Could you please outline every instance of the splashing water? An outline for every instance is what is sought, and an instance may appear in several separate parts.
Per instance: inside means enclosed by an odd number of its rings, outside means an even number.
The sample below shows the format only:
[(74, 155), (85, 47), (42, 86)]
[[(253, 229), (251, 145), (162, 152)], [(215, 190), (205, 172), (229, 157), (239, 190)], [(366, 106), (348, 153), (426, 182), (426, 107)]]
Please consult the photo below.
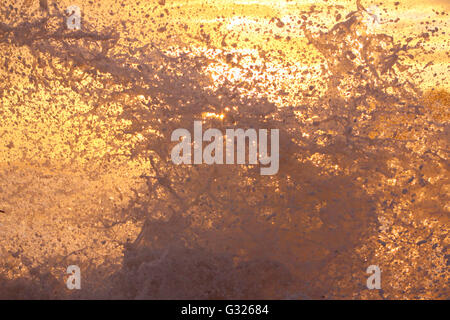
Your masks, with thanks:
[[(119, 30), (96, 31), (92, 25), (83, 22), (81, 30), (68, 30), (60, 25), (64, 15), (57, 7), (33, 20), (0, 25), (0, 50), (17, 52), (24, 56), (10, 63), (17, 72), (10, 75), (7, 84), (21, 83), (9, 91), (3, 86), (4, 117), (19, 114), (18, 118), (27, 116), (26, 101), (34, 101), (36, 94), (44, 92), (47, 102), (34, 109), (56, 115), (64, 104), (64, 123), (72, 124), (73, 139), (67, 141), (69, 148), (53, 154), (54, 159), (69, 154), (68, 164), (80, 161), (87, 167), (100, 168), (110, 162), (119, 166), (128, 161), (140, 162), (138, 182), (125, 205), (111, 210), (105, 233), (119, 225), (132, 225), (140, 230), (128, 241), (111, 236), (110, 241), (119, 243), (124, 252), (119, 263), (106, 253), (102, 267), (107, 276), (97, 276), (92, 269), (84, 297), (175, 299), (319, 298), (364, 297), (357, 279), (369, 259), (379, 256), (376, 240), (394, 231), (400, 211), (408, 215), (414, 225), (414, 212), (425, 212), (430, 222), (445, 209), (442, 193), (433, 198), (425, 196), (438, 188), (438, 180), (447, 173), (448, 129), (432, 110), (425, 107), (425, 97), (407, 62), (411, 55), (424, 49), (422, 39), (411, 39), (399, 44), (391, 35), (378, 33), (381, 22), (377, 6), (366, 9), (358, 2), (358, 8), (326, 31), (312, 23), (316, 10), (313, 6), (296, 27), (309, 42), (310, 49), (318, 52), (318, 62), (311, 66), (287, 62), (287, 58), (256, 48), (245, 50), (228, 46), (233, 41), (232, 28), (227, 24), (225, 31), (215, 30), (215, 37), (221, 39), (221, 46), (214, 45), (209, 33), (202, 28), (195, 36), (195, 46), (176, 39), (172, 45), (157, 44)], [(170, 160), (170, 135), (176, 128), (189, 128), (198, 119), (203, 119), (205, 128), (280, 128), (280, 173), (272, 177), (261, 177), (256, 166), (174, 166)], [(56, 129), (49, 127), (33, 137), (45, 150), (46, 133)], [(283, 29), (287, 20), (272, 19), (277, 29)], [(92, 152), (82, 146), (90, 143), (101, 145)], [(405, 187), (411, 175), (420, 183)], [(93, 216), (94, 223), (103, 223), (103, 216)], [(49, 262), (48, 268), (52, 273), (59, 267)], [(6, 58), (2, 72), (9, 72)], [(158, 33), (170, 32), (160, 26)], [(13, 8), (2, 15), (14, 14)], [(244, 20), (235, 18), (236, 25)]]

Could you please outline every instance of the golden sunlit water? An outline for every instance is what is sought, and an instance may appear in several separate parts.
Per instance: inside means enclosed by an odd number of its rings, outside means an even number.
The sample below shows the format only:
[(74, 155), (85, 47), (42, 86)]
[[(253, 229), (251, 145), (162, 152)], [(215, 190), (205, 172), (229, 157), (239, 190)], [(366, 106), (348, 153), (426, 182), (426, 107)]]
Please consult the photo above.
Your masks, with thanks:
[[(449, 145), (450, 3), (445, 0), (422, 1), (272, 0), (97, 0), (2, 0), (0, 14), (0, 299), (99, 299), (448, 299), (449, 259)], [(260, 176), (258, 165), (176, 165), (171, 162), (172, 132), (179, 127), (192, 130), (194, 121), (202, 121), (204, 128), (280, 129), (280, 171), (274, 176)], [(77, 264), (83, 272), (83, 289), (68, 291), (66, 267)], [(368, 290), (366, 268), (375, 264), (383, 270), (382, 290)], [(81, 14), (81, 30), (68, 28), (69, 5), (79, 6)]]

